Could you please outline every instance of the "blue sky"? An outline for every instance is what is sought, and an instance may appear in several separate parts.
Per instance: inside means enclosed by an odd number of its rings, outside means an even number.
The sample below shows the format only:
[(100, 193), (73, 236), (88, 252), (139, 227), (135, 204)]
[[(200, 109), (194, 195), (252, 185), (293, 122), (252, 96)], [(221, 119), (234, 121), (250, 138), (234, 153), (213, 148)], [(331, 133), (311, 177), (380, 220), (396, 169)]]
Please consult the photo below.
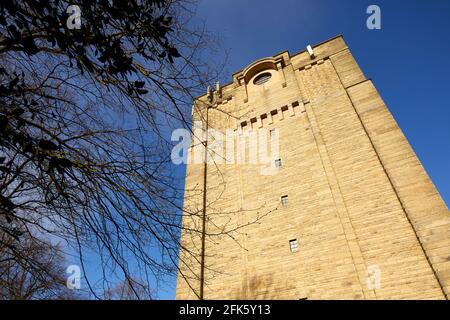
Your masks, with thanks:
[[(342, 33), (347, 44), (366, 76), (372, 80), (412, 146), (446, 203), (450, 204), (450, 150), (449, 146), (450, 132), (450, 0), (418, 1), (393, 0), (385, 1), (327, 0), (308, 1), (302, 0), (281, 0), (277, 1), (255, 0), (202, 0), (198, 6), (196, 18), (204, 21), (208, 30), (221, 36), (221, 49), (229, 52), (227, 69), (221, 83), (231, 82), (231, 74), (241, 69), (257, 59), (287, 50), (292, 54), (302, 50), (309, 44), (313, 45)], [(366, 10), (371, 3), (381, 7), (381, 30), (369, 30), (366, 26), (367, 15)], [(173, 278), (169, 291), (159, 293), (161, 299), (173, 299), (175, 294)], [(220, 54), (217, 61), (221, 61)]]
[[(197, 17), (205, 21), (207, 29), (221, 36), (223, 50), (229, 50), (227, 73), (222, 82), (229, 82), (232, 74), (257, 59), (275, 54), (286, 49), (292, 54), (302, 50), (309, 44), (315, 45), (336, 35), (342, 34), (353, 55), (367, 77), (372, 79), (379, 92), (400, 126), (446, 203), (450, 205), (450, 146), (450, 0), (418, 1), (393, 0), (385, 1), (333, 0), (319, 0), (315, 1), (295, 0), (264, 1), (260, 0), (202, 0), (198, 8)], [(377, 4), (381, 10), (381, 30), (368, 30), (365, 22), (369, 16), (365, 11), (370, 4)]]
[[(225, 83), (231, 81), (231, 74), (241, 69), (257, 59), (287, 50), (292, 54), (305, 49), (308, 44), (314, 45), (337, 35), (342, 34), (352, 53), (367, 77), (371, 78), (445, 201), (450, 205), (450, 150), (449, 146), (450, 132), (450, 32), (450, 0), (418, 1), (393, 0), (385, 1), (331, 0), (306, 1), (302, 0), (281, 0), (277, 1), (255, 0), (200, 0), (195, 19), (203, 20), (208, 30), (220, 36), (222, 50), (229, 52), (227, 70), (221, 82)], [(381, 30), (369, 30), (366, 26), (367, 15), (366, 10), (371, 3), (381, 7)], [(159, 298), (172, 300), (175, 296), (175, 278), (171, 278), (165, 290), (159, 292)], [(223, 58), (218, 54), (217, 61)]]

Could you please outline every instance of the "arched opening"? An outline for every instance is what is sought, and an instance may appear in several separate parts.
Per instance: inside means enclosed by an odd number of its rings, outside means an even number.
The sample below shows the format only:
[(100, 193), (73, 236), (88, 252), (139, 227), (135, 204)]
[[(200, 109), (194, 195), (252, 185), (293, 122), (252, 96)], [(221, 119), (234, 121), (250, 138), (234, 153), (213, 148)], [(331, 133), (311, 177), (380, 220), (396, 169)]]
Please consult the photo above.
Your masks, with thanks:
[(255, 77), (254, 81), (253, 79), (253, 84), (256, 85), (261, 85), (269, 81), (272, 76), (270, 72), (265, 72)]

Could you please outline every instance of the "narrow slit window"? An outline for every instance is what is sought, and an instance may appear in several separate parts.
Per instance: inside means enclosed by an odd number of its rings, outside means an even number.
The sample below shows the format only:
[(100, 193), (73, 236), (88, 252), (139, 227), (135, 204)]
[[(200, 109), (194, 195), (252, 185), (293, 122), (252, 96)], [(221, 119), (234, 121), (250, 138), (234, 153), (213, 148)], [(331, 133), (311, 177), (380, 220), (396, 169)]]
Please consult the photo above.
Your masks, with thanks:
[(291, 253), (298, 252), (299, 248), (298, 249), (298, 244), (297, 239), (293, 239), (289, 241), (290, 249)]
[(281, 202), (283, 206), (287, 206), (288, 202), (288, 195), (285, 195), (281, 197)]
[(267, 123), (267, 114), (265, 113), (266, 114), (261, 114), (260, 117), (261, 121), (261, 125), (265, 126)]
[(275, 166), (276, 168), (280, 168), (282, 165), (281, 159), (276, 159), (275, 162)]

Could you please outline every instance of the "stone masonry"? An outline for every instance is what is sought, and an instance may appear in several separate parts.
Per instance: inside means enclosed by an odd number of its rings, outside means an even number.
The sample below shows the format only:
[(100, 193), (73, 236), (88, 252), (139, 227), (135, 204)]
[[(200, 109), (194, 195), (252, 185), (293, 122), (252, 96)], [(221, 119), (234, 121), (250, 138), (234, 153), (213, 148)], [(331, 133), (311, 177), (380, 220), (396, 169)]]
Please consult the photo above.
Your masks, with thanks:
[[(203, 127), (224, 131), (230, 129), (238, 135), (257, 129), (277, 129), (279, 133), (279, 155), (282, 165), (272, 174), (261, 174), (261, 164), (220, 161), (195, 162), (193, 148), (201, 145), (199, 156), (204, 158), (206, 149), (215, 143), (212, 135), (194, 137), (187, 166), (186, 185), (177, 292), (177, 299), (444, 299), (450, 296), (450, 213), (408, 142), (371, 81), (365, 77), (352, 56), (342, 37), (338, 36), (294, 55), (284, 52), (255, 62), (233, 75), (232, 82), (214, 89), (196, 99), (193, 109), (193, 121), (200, 121)], [(296, 240), (299, 251), (291, 251), (290, 242)], [(265, 75), (270, 79), (261, 84), (253, 82)], [(288, 196), (288, 202), (283, 205), (281, 196)]]

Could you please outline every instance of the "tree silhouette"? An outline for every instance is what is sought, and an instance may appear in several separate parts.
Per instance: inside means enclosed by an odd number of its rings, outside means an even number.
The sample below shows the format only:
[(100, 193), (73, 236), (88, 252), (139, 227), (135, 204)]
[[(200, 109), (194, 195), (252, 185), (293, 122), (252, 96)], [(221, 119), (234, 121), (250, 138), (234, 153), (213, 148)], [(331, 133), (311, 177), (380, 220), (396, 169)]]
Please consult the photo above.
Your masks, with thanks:
[[(19, 244), (26, 239), (36, 245), (49, 238), (61, 241), (77, 253), (81, 267), (85, 269), (87, 251), (98, 253), (104, 276), (101, 291), (114, 283), (113, 278), (132, 279), (134, 274), (148, 283), (143, 288), (151, 288), (167, 275), (172, 275), (177, 272), (178, 246), (182, 208), (183, 187), (170, 162), (170, 129), (189, 126), (186, 119), (190, 115), (193, 96), (203, 93), (207, 83), (216, 78), (220, 68), (203, 63), (202, 54), (214, 47), (214, 40), (202, 28), (190, 23), (191, 3), (179, 0), (138, 1), (134, 0), (65, 1), (61, 0), (2, 0), (0, 7), (0, 243), (9, 254), (20, 249)], [(69, 29), (66, 24), (69, 15), (66, 11), (69, 5), (78, 5), (81, 11), (81, 29)], [(87, 279), (87, 285), (94, 296), (99, 297), (98, 288)], [(135, 290), (132, 282), (128, 282), (131, 290)]]
[(66, 288), (66, 282), (63, 253), (60, 247), (47, 241), (38, 241), (25, 235), (21, 236), (21, 241), (19, 242), (2, 232), (0, 244), (0, 299), (19, 300), (44, 299), (77, 299), (81, 297), (80, 293)]

